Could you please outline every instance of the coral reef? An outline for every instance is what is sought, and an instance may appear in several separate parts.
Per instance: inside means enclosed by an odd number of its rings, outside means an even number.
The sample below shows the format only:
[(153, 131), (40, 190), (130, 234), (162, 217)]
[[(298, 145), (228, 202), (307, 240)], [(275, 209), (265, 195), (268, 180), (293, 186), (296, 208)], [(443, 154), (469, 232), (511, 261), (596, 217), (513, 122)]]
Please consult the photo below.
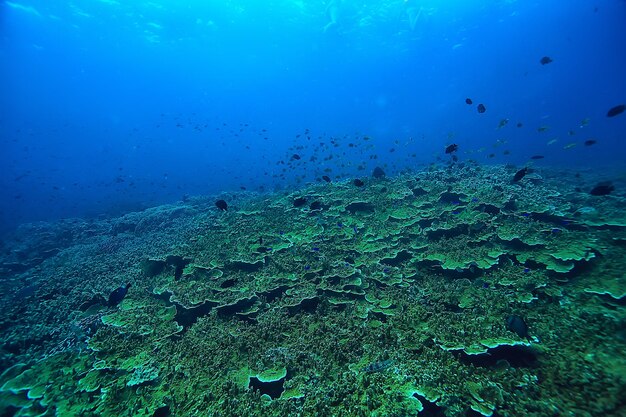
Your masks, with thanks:
[[(87, 222), (80, 220), (21, 227), (1, 259), (0, 374), (0, 409), (3, 415), (28, 416), (241, 416), (521, 416), (623, 416), (626, 412), (623, 394), (626, 390), (626, 280), (626, 226), (622, 198), (613, 195), (600, 198), (581, 193), (557, 174), (512, 183), (513, 168), (465, 163), (400, 176), (369, 179), (362, 188), (349, 181), (314, 184), (290, 194), (220, 196), (228, 201), (228, 211), (217, 210), (212, 199), (198, 197), (117, 218)], [(115, 307), (105, 305), (108, 294), (125, 282), (132, 284), (125, 298)], [(529, 334), (515, 333), (506, 324), (511, 314), (523, 319)], [(316, 208), (294, 206), (293, 199), (303, 196), (320, 203)]]

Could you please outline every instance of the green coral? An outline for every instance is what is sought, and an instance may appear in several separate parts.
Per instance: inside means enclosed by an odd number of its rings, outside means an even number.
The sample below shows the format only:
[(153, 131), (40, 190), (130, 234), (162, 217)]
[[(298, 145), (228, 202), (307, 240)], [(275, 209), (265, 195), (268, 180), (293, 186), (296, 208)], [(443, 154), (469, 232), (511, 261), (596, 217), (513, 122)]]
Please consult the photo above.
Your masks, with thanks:
[[(619, 358), (626, 344), (616, 333), (626, 318), (623, 307), (626, 233), (623, 229), (620, 198), (594, 199), (548, 176), (528, 178), (520, 184), (510, 182), (514, 169), (503, 167), (483, 167), (467, 162), (376, 181), (372, 179), (359, 189), (346, 182), (311, 185), (292, 193), (228, 195), (234, 209), (218, 213), (213, 199), (193, 198), (181, 204), (96, 222), (95, 238), (87, 236), (49, 258), (41, 267), (8, 280), (0, 298), (12, 323), (2, 328), (8, 366), (0, 379), (1, 411), (16, 408), (21, 415), (126, 415), (153, 416), (156, 410), (167, 408), (172, 415), (327, 415), (418, 416), (428, 409), (444, 415), (551, 415), (556, 410), (580, 410), (581, 415), (619, 416), (625, 362)], [(125, 240), (111, 256), (94, 255), (94, 247), (108, 239), (108, 230), (116, 230)], [(11, 296), (21, 291), (20, 282), (36, 283), (35, 300), (19, 310)], [(121, 282), (133, 282), (126, 299), (114, 308), (101, 301)], [(529, 327), (529, 338), (518, 336), (505, 319), (513, 314), (522, 317)], [(301, 195), (324, 204), (319, 211), (293, 207), (293, 199)], [(282, 383), (282, 394), (273, 397), (251, 388), (257, 381), (262, 384)], [(522, 357), (534, 361), (531, 367), (517, 361)], [(602, 401), (588, 401), (601, 391)]]

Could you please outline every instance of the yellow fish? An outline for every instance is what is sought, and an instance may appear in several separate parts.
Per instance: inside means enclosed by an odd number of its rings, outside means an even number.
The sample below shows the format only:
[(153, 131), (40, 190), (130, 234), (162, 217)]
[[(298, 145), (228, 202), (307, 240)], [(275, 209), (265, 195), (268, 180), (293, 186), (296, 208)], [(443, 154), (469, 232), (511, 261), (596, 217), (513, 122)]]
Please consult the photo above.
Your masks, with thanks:
[(559, 139), (555, 138), (547, 142), (547, 145), (551, 145), (557, 142), (558, 140)]
[(571, 142), (573, 143), (569, 143), (562, 148), (566, 150), (574, 147), (578, 144), (575, 142)]

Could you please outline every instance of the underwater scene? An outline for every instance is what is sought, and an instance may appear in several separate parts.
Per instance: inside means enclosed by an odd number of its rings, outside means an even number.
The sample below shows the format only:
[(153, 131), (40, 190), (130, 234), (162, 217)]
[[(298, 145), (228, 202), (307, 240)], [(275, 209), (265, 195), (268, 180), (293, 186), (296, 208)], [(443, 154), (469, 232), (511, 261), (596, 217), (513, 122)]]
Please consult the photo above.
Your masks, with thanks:
[(626, 407), (626, 1), (617, 0), (0, 0), (0, 416), (274, 417), (519, 417), (625, 417)]

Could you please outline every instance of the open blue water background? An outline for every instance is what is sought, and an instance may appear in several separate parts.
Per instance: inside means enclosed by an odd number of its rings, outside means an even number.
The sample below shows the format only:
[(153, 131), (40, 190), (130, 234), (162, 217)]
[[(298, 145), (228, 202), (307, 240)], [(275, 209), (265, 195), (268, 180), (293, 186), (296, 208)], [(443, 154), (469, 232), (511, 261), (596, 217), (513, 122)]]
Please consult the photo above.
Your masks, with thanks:
[[(190, 195), (246, 190), (267, 192), (299, 186), (327, 174), (334, 179), (368, 175), (379, 164), (389, 174), (449, 159), (442, 151), (450, 142), (459, 144), (459, 160), (474, 159), (481, 163), (568, 167), (605, 180), (618, 180), (626, 175), (626, 113), (608, 119), (607, 109), (626, 102), (626, 3), (618, 0), (545, 0), (537, 1), (455, 0), (231, 1), (1, 0), (0, 9), (0, 230), (7, 231), (24, 222), (79, 216), (107, 215), (174, 201)], [(478, 102), (487, 106), (484, 115), (476, 111)], [(546, 55), (554, 61), (544, 66), (539, 60)], [(589, 138), (598, 141), (594, 146), (582, 145)], [(543, 155), (545, 159), (528, 161), (532, 155)], [(302, 160), (289, 161), (295, 152)]]

